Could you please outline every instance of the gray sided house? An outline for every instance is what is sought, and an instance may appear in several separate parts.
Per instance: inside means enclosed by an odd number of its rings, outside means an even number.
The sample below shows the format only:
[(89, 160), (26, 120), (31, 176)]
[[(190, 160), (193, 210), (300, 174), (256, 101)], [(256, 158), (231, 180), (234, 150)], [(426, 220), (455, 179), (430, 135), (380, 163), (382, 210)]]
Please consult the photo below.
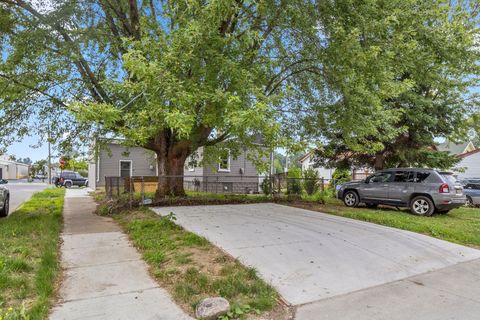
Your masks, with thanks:
[[(203, 167), (199, 165), (204, 155), (204, 148), (199, 148), (196, 153), (196, 157), (187, 159), (184, 170), (184, 185), (187, 190), (210, 192), (253, 193), (259, 192), (260, 184), (264, 179), (260, 176), (254, 163), (248, 159), (249, 150), (243, 151), (235, 158), (229, 154), (220, 159), (219, 163)], [(158, 176), (158, 172), (156, 156), (153, 152), (140, 147), (126, 147), (118, 143), (113, 142), (108, 144), (103, 148), (97, 150), (96, 155), (92, 154), (89, 165), (89, 185), (93, 188), (105, 187), (105, 177)]]

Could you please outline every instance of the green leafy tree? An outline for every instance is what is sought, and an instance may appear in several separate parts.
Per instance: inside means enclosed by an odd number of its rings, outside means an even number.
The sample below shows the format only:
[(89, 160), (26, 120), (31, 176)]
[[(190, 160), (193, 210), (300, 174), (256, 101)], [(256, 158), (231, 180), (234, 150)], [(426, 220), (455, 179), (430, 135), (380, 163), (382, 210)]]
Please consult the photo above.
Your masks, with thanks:
[(351, 171), (347, 169), (345, 169), (337, 168), (332, 175), (332, 178), (335, 184), (339, 184), (350, 181), (352, 178)]
[(309, 168), (303, 172), (303, 187), (305, 191), (308, 195), (312, 195), (316, 193), (319, 189), (319, 177), (318, 173), (315, 169), (311, 168)]
[(326, 89), (317, 94), (317, 99), (310, 101), (311, 111), (301, 123), (306, 133), (324, 142), (317, 154), (317, 163), (333, 167), (349, 167), (353, 165), (367, 165), (378, 169), (400, 166), (427, 166), (441, 168), (451, 167), (458, 159), (444, 152), (437, 152), (432, 148), (436, 137), (465, 136), (466, 120), (478, 103), (478, 95), (470, 89), (478, 85), (479, 66), (478, 33), (478, 11), (473, 2), (430, 0), (356, 1), (339, 0), (319, 2), (320, 17), (319, 28), (323, 41), (310, 50), (324, 56), (325, 63), (315, 78), (306, 78), (298, 82), (299, 92), (308, 97), (323, 84)]
[(42, 159), (34, 162), (31, 167), (31, 175), (35, 177), (35, 176), (40, 175), (46, 175), (47, 173), (47, 160)]
[(295, 196), (296, 195), (301, 195), (303, 190), (302, 185), (302, 174), (300, 169), (298, 168), (293, 168), (289, 170), (287, 177), (287, 194)]
[[(201, 146), (215, 150), (219, 142), (234, 155), (244, 146), (258, 149), (258, 159), (266, 152), (253, 142), (260, 133), (270, 146), (280, 143), (276, 109), (289, 80), (307, 69), (304, 65), (310, 63), (299, 54), (299, 36), (317, 33), (315, 3), (298, 0), (265, 0), (179, 1), (175, 0), (147, 1), (67, 0), (55, 3), (51, 10), (42, 9), (25, 0), (0, 0), (2, 12), (1, 28), (4, 63), (0, 64), (0, 87), (7, 87), (1, 102), (2, 113), (9, 116), (0, 121), (0, 135), (7, 144), (10, 136), (26, 134), (32, 114), (43, 124), (36, 127), (39, 134), (48, 134), (56, 141), (69, 132), (68, 138), (60, 144), (77, 140), (85, 142), (105, 134), (124, 138), (126, 146), (140, 146), (156, 152), (160, 175), (183, 175), (185, 159)], [(157, 196), (184, 194), (182, 179), (159, 179)], [(47, 124), (53, 119), (62, 119), (51, 126)]]

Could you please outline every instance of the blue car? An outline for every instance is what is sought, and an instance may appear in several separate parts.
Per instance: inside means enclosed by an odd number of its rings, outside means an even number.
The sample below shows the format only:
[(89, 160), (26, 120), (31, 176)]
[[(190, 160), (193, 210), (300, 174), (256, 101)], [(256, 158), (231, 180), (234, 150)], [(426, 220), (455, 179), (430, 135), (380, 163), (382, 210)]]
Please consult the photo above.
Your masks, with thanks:
[(467, 204), (471, 206), (479, 206), (480, 204), (480, 178), (468, 178), (461, 181), (462, 184), (464, 189), (464, 192), (467, 198)]

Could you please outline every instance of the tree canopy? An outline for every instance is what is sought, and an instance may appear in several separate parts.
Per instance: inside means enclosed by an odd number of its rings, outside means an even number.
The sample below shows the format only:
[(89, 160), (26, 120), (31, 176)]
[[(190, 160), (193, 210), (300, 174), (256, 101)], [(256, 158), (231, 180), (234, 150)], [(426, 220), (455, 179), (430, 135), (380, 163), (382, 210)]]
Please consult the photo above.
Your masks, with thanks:
[(324, 20), (322, 32), (328, 45), (325, 49), (327, 78), (318, 80), (328, 82), (331, 95), (327, 101), (315, 105), (312, 110), (318, 115), (310, 125), (314, 133), (320, 135), (325, 143), (318, 149), (317, 156), (319, 163), (337, 167), (347, 167), (353, 165), (366, 165), (381, 169), (387, 166), (429, 166), (439, 168), (450, 168), (458, 159), (445, 152), (437, 152), (434, 147), (435, 138), (454, 136), (458, 139), (466, 139), (466, 130), (471, 124), (467, 120), (478, 105), (478, 95), (472, 89), (478, 86), (479, 67), (478, 34), (478, 4), (432, 0), (415, 1), (411, 0), (401, 1), (369, 1), (361, 2), (339, 1), (326, 1), (319, 5)]
[[(386, 165), (415, 164), (423, 165), (447, 163), (447, 155), (435, 154), (429, 149), (435, 137), (462, 134), (466, 117), (478, 100), (468, 89), (478, 84), (477, 9), (475, 3), (441, 0), (377, 0), (361, 1), (343, 0), (323, 1), (287, 0), (80, 0), (46, 1), (42, 7), (23, 0), (0, 0), (0, 30), (2, 57), (0, 64), (0, 141), (6, 144), (34, 130), (45, 137), (47, 130), (55, 140), (90, 142), (98, 136), (123, 137), (126, 145), (142, 146), (156, 153), (160, 175), (183, 175), (184, 162), (198, 147), (227, 148), (234, 154), (244, 147), (257, 148), (260, 156), (268, 150), (257, 147), (258, 135), (269, 147), (316, 139), (323, 145), (320, 160), (334, 166), (359, 162), (382, 167)], [(159, 195), (184, 193), (181, 180), (163, 180), (159, 184)]]

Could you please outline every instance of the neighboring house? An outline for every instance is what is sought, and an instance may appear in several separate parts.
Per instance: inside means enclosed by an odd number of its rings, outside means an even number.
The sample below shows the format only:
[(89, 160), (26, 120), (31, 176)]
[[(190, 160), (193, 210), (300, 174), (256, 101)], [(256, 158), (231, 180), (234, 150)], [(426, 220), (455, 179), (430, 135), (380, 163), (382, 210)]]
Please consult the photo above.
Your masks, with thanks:
[[(312, 168), (318, 172), (319, 178), (323, 178), (328, 181), (332, 179), (335, 168), (315, 167), (314, 156), (311, 151), (300, 158), (299, 160), (301, 164), (302, 172), (308, 169)], [(353, 168), (351, 173), (352, 177), (352, 180), (361, 180), (372, 174), (374, 171), (373, 169), (363, 168)]]
[[(184, 171), (185, 179), (185, 187), (192, 190), (216, 192), (258, 192), (260, 183), (264, 179), (260, 177), (256, 167), (253, 162), (247, 159), (249, 151), (245, 150), (235, 158), (228, 154), (221, 158), (218, 164), (204, 167), (198, 165), (203, 157), (203, 148), (199, 148), (195, 154), (195, 159), (189, 157), (186, 162)], [(90, 157), (88, 178), (89, 184), (92, 188), (96, 188), (105, 186), (105, 177), (111, 176), (116, 177), (145, 176), (157, 176), (158, 172), (156, 156), (152, 151), (139, 147), (126, 147), (117, 142), (113, 142), (108, 144), (103, 148)]]
[(480, 149), (476, 149), (476, 148), (472, 141), (465, 142), (461, 143), (454, 143), (447, 140), (447, 141), (443, 143), (436, 146), (436, 150), (441, 151), (448, 151), (450, 154), (458, 156), (461, 159), (459, 163), (457, 163), (453, 169), (459, 179), (470, 178), (475, 178), (480, 177)]
[(461, 158), (461, 160), (456, 166), (456, 168), (462, 168), (465, 172), (460, 172), (459, 170), (455, 170), (459, 179), (472, 178), (480, 178), (480, 149), (475, 149), (457, 156)]
[(454, 143), (448, 140), (443, 143), (436, 145), (435, 148), (438, 151), (447, 151), (451, 154), (454, 155), (458, 155), (470, 152), (475, 150), (476, 149), (473, 143), (470, 141), (462, 143)]
[(298, 160), (301, 164), (302, 173), (303, 172), (309, 169), (314, 169), (318, 174), (319, 178), (325, 178), (323, 179), (328, 180), (332, 179), (332, 176), (335, 169), (322, 167), (315, 167), (314, 158), (314, 156), (312, 152), (308, 152)]
[(10, 160), (9, 156), (3, 155), (5, 156), (0, 156), (0, 179), (21, 179), (28, 178), (29, 174), (29, 170), (30, 166), (27, 164), (21, 163), (14, 161)]

